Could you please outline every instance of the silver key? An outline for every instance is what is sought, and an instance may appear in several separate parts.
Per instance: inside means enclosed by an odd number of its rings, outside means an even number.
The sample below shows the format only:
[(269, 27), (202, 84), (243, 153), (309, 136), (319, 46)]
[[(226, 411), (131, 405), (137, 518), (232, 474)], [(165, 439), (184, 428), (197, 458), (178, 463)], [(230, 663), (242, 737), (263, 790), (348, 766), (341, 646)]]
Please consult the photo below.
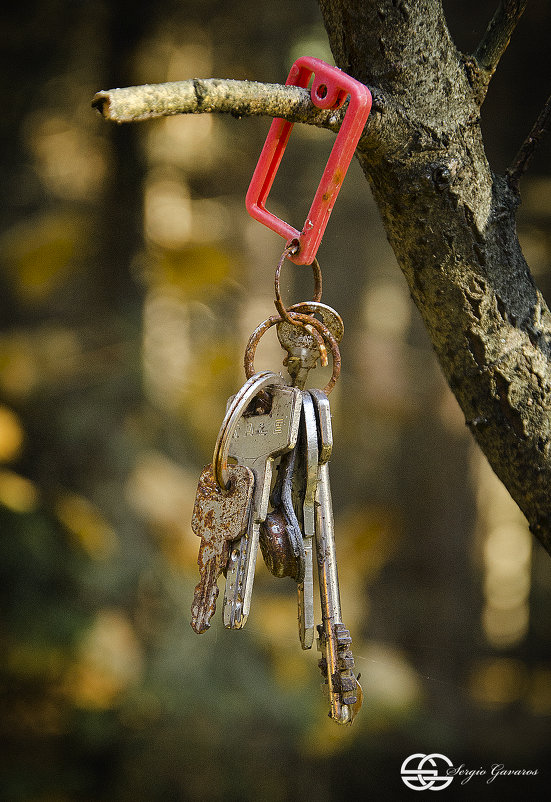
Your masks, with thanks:
[(310, 394), (305, 392), (303, 396), (302, 419), (303, 431), (301, 444), (302, 468), (303, 473), (304, 493), (302, 500), (302, 529), (304, 549), (304, 578), (298, 585), (298, 607), (299, 635), (302, 648), (307, 650), (312, 647), (314, 636), (313, 563), (313, 541), (315, 534), (315, 510), (316, 492), (318, 480), (318, 430), (314, 405)]
[(274, 458), (294, 448), (297, 439), (302, 399), (300, 389), (285, 386), (276, 386), (271, 389), (271, 407), (269, 412), (240, 417), (231, 434), (231, 439), (228, 445), (229, 456), (234, 458), (239, 464), (250, 468), (254, 474), (255, 484), (247, 533), (239, 540), (234, 542), (228, 563), (224, 602), (224, 624), (227, 628), (238, 629), (244, 627), (249, 613), (259, 539), (259, 527), (267, 515)]
[(302, 393), (303, 402), (299, 435), (296, 447), (281, 457), (278, 469), (278, 476), (270, 498), (273, 509), (260, 526), (260, 543), (265, 562), (271, 573), (278, 577), (290, 576), (297, 582), (299, 635), (303, 650), (311, 648), (314, 637), (313, 562), (312, 554), (315, 529), (315, 496), (318, 474), (318, 438), (316, 417), (312, 399), (308, 393)]
[(319, 647), (322, 654), (320, 665), (328, 687), (330, 703), (330, 716), (339, 723), (351, 723), (362, 703), (362, 691), (358, 681), (352, 672), (354, 661), (350, 648), (351, 642), (350, 634), (342, 622), (342, 618), (335, 548), (333, 515), (328, 464), (332, 449), (331, 415), (328, 399), (322, 391), (313, 389), (310, 393), (316, 409), (320, 447), (316, 516), (316, 544), (322, 619), (322, 623), (319, 627)]

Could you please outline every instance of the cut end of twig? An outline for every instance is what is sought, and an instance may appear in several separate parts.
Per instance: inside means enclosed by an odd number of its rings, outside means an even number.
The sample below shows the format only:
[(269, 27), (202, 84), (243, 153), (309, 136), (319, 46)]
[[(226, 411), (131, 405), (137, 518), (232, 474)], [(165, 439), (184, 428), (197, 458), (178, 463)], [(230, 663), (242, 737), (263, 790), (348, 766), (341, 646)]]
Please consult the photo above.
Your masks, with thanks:
[(94, 97), (91, 104), (105, 119), (110, 119), (110, 103), (108, 93), (104, 92), (98, 92)]

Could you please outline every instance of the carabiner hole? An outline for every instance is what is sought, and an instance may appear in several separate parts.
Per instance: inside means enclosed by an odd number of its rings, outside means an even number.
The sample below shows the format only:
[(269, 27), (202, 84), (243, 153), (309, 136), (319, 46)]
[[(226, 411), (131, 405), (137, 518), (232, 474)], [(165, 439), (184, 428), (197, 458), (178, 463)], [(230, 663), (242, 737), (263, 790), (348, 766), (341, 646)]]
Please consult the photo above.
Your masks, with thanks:
[(293, 238), (287, 242), (286, 246), (289, 250), (290, 254), (294, 254), (298, 253), (300, 246), (300, 242), (298, 238)]
[(322, 100), (327, 96), (328, 90), (327, 86), (324, 84), (320, 84), (316, 89), (316, 96), (321, 100)]
[(247, 418), (269, 413), (271, 409), (273, 397), (270, 393), (262, 389), (251, 401), (243, 414), (243, 418)]

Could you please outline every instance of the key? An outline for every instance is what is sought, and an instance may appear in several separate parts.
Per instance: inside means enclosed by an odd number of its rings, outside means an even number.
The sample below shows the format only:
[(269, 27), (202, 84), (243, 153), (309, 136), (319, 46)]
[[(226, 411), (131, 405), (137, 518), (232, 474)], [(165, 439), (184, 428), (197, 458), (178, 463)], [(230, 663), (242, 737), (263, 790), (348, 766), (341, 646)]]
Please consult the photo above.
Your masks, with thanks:
[[(287, 352), (284, 363), (291, 378), (294, 386), (304, 389), (309, 371), (315, 367), (320, 356), (319, 348), (314, 337), (302, 328), (284, 320), (277, 324), (277, 335), (281, 345)], [(305, 313), (319, 316), (325, 325), (339, 343), (342, 338), (344, 331), (344, 325), (342, 319), (335, 310), (324, 304), (312, 301), (293, 307)]]
[(225, 627), (235, 629), (243, 628), (249, 614), (259, 540), (259, 528), (267, 514), (274, 459), (294, 448), (297, 439), (302, 399), (300, 389), (284, 386), (276, 386), (271, 389), (271, 407), (269, 412), (240, 417), (233, 429), (228, 447), (230, 456), (239, 464), (250, 468), (254, 475), (255, 483), (249, 521), (246, 533), (232, 544), (227, 568), (223, 615)]
[(321, 390), (311, 390), (310, 394), (316, 410), (319, 438), (319, 468), (316, 498), (316, 522), (315, 533), (322, 619), (322, 624), (318, 626), (319, 638), (319, 648), (322, 653), (320, 666), (328, 687), (330, 704), (330, 716), (339, 723), (351, 723), (361, 706), (362, 700), (361, 686), (352, 671), (354, 664), (350, 634), (342, 622), (342, 618), (335, 548), (334, 527), (328, 464), (332, 449), (331, 415), (328, 399)]
[(314, 636), (313, 568), (312, 543), (315, 530), (315, 493), (318, 471), (318, 450), (316, 418), (312, 400), (308, 393), (302, 393), (303, 402), (300, 432), (296, 447), (282, 457), (278, 469), (278, 476), (270, 498), (273, 508), (260, 527), (260, 544), (265, 562), (272, 574), (278, 577), (291, 576), (298, 584), (298, 617), (300, 641), (303, 649), (311, 648)]
[(265, 563), (272, 574), (279, 578), (288, 576), (299, 582), (303, 581), (305, 569), (305, 557), (302, 530), (293, 505), (293, 486), (297, 475), (295, 468), (297, 453), (300, 447), (297, 440), (297, 445), (281, 457), (278, 469), (278, 475), (270, 499), (273, 510), (267, 514), (265, 521), (261, 523), (259, 541)]
[(229, 543), (238, 538), (246, 531), (251, 505), (254, 482), (254, 476), (251, 470), (245, 466), (228, 466), (230, 486), (225, 493), (215, 480), (212, 463), (201, 474), (197, 490), (191, 525), (194, 532), (201, 540), (197, 562), (200, 570), (200, 581), (195, 589), (192, 607), (192, 618), (191, 625), (196, 633), (201, 634), (210, 627), (210, 619), (214, 613), (219, 591), (217, 581), (220, 574), (226, 567), (229, 551)]
[(302, 528), (304, 555), (304, 579), (298, 583), (298, 614), (300, 643), (303, 649), (311, 649), (314, 637), (313, 560), (313, 541), (315, 534), (315, 510), (316, 492), (318, 480), (318, 435), (315, 409), (310, 393), (303, 393), (302, 420), (302, 435), (300, 449), (302, 459), (300, 468), (303, 479), (303, 493), (297, 498), (297, 503), (302, 505)]

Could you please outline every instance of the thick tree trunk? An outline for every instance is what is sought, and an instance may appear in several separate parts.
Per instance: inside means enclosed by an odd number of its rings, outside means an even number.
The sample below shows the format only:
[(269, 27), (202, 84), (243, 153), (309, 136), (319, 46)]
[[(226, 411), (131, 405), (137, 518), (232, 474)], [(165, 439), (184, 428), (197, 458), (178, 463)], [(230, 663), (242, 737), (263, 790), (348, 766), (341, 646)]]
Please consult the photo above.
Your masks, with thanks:
[(464, 413), (466, 421), (493, 468), (526, 515), (532, 530), (551, 552), (551, 452), (550, 437), (551, 373), (550, 369), (551, 315), (532, 279), (518, 243), (514, 218), (519, 199), (504, 177), (492, 175), (486, 158), (480, 129), (479, 108), (493, 67), (488, 45), (479, 49), (487, 58), (486, 65), (461, 55), (450, 38), (439, 1), (426, 0), (410, 3), (387, 0), (319, 0), (337, 66), (373, 88), (375, 94), (392, 100), (388, 124), (385, 100), (375, 103), (380, 133), (376, 138), (364, 137), (358, 150), (359, 160), (373, 190), (391, 244), (426, 325), (444, 374)]

